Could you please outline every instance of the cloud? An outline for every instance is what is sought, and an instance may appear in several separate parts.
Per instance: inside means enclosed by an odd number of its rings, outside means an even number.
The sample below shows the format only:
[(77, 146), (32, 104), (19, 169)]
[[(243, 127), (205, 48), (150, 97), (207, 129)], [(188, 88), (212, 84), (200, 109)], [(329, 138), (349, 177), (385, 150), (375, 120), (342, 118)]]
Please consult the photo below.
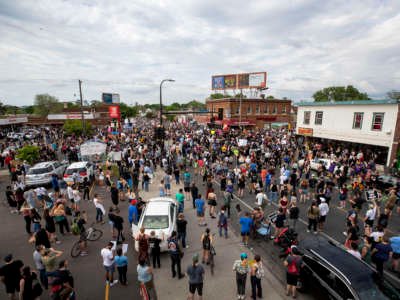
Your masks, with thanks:
[(163, 95), (166, 102), (180, 102), (196, 99), (202, 100), (210, 94), (210, 79), (213, 74), (268, 71), (268, 93), (278, 97), (289, 97), (296, 101), (310, 98), (315, 91), (326, 86), (351, 84), (381, 99), (386, 92), (399, 86), (400, 46), (400, 1), (320, 1), (316, 0), (278, 1), (203, 0), (199, 1), (175, 0), (109, 1), (105, 0), (75, 1), (38, 0), (34, 1), (0, 1), (0, 99), (6, 103), (31, 104), (36, 93), (48, 92), (63, 100), (73, 100), (78, 93), (78, 79), (82, 79), (84, 96), (87, 100), (100, 99), (102, 92), (119, 92), (123, 102), (156, 103), (159, 98), (159, 82), (165, 78), (174, 78), (176, 82), (166, 84), (163, 89)]

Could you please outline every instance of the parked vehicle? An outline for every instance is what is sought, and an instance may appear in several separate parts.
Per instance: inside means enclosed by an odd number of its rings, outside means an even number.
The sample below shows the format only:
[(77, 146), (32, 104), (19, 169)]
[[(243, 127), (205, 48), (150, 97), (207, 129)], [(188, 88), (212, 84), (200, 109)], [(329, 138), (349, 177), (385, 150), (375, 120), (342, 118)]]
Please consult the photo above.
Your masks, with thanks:
[[(139, 228), (145, 228), (145, 233), (149, 236), (151, 231), (155, 231), (157, 237), (164, 239), (160, 244), (161, 251), (163, 252), (168, 250), (168, 244), (167, 239), (172, 233), (172, 231), (176, 230), (177, 208), (177, 204), (175, 200), (171, 198), (163, 197), (156, 197), (158, 198), (153, 198), (148, 201), (142, 213), (139, 221), (137, 225), (132, 224), (132, 234), (134, 238), (136, 237), (139, 232)], [(139, 242), (135, 241), (135, 250), (138, 251), (138, 243)]]
[[(310, 166), (311, 170), (316, 171), (322, 166), (326, 166), (324, 167), (328, 170), (330, 167), (330, 166), (334, 161), (330, 159), (320, 158), (315, 158), (310, 161)], [(304, 164), (304, 159), (302, 159), (298, 161), (298, 165), (301, 166), (305, 165)], [(335, 172), (340, 168), (338, 167), (340, 166), (336, 165), (334, 171)]]
[(398, 177), (387, 175), (381, 175), (380, 177), (379, 175), (376, 181), (376, 188), (383, 192), (389, 189), (390, 188), (395, 187), (399, 188), (400, 186), (400, 180)]
[(87, 178), (89, 182), (92, 182), (94, 178), (94, 166), (92, 163), (85, 161), (81, 162), (75, 162), (68, 166), (64, 173), (64, 180), (65, 180), (67, 184), (73, 184), (74, 182), (81, 183), (84, 181), (84, 178)]
[(48, 162), (42, 162), (37, 164), (30, 168), (26, 176), (25, 181), (26, 186), (42, 186), (49, 185), (51, 182), (52, 175), (55, 174), (60, 177), (62, 177), (67, 165), (67, 164), (63, 162), (61, 163), (57, 161), (50, 161)]
[(299, 290), (303, 292), (313, 289), (321, 289), (321, 294), (325, 295), (325, 299), (400, 299), (400, 293), (392, 284), (385, 279), (381, 279), (374, 268), (347, 252), (338, 245), (322, 237), (314, 237), (302, 240), (300, 249), (303, 254), (303, 260), (304, 266), (301, 271), (299, 283)]

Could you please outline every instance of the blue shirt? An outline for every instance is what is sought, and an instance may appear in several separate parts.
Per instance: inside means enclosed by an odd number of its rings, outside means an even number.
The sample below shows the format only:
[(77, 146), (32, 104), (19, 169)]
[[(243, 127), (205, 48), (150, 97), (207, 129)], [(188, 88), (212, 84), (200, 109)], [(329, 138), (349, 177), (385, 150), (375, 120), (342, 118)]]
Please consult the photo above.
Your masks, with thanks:
[(128, 261), (127, 257), (123, 255), (124, 256), (115, 256), (114, 261), (117, 267), (120, 267), (128, 265)]
[(394, 253), (400, 254), (400, 236), (398, 236), (390, 238), (390, 244), (392, 248)]
[(138, 220), (138, 211), (136, 205), (134, 205), (130, 204), (128, 210), (128, 219), (130, 223), (134, 223), (137, 224)]
[(186, 171), (183, 175), (184, 181), (186, 183), (190, 183), (191, 181), (191, 174), (187, 172)]
[(251, 225), (253, 224), (253, 220), (249, 217), (241, 217), (240, 220), (241, 228), (241, 232), (244, 233), (250, 232)]
[(205, 201), (203, 199), (199, 198), (195, 200), (195, 205), (198, 213), (202, 213), (204, 211)]

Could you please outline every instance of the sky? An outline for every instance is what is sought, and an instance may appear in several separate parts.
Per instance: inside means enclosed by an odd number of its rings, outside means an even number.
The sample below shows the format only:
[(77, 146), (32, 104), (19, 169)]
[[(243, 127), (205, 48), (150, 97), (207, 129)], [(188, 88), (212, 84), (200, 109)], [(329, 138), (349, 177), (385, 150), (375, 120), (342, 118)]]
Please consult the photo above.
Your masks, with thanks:
[(314, 92), (324, 87), (351, 84), (376, 99), (383, 99), (388, 91), (400, 88), (400, 1), (378, 1), (262, 0), (235, 1), (192, 0), (123, 0), (116, 1), (102, 0), (69, 1), (47, 0), (0, 0), (0, 101), (6, 104), (32, 105), (36, 94), (48, 93), (63, 101), (74, 101), (79, 97), (78, 79), (82, 79), (83, 97), (87, 100), (101, 99), (101, 92), (119, 93), (122, 101), (128, 104), (158, 103), (159, 99), (159, 85), (161, 80), (171, 78), (176, 81), (163, 84), (163, 99), (165, 104), (182, 103), (195, 99), (202, 101), (211, 93), (211, 75), (267, 71), (267, 94), (279, 98), (286, 97), (295, 101), (309, 100)]

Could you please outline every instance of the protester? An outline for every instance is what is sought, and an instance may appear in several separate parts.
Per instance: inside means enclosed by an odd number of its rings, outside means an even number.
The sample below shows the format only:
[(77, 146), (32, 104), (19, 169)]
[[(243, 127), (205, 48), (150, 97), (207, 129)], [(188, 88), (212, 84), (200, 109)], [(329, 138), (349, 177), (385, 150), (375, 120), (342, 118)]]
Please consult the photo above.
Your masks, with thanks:
[(236, 260), (233, 265), (233, 270), (236, 274), (236, 278), (237, 292), (238, 299), (245, 299), (246, 287), (247, 274), (249, 273), (249, 267), (246, 253), (241, 253), (240, 258), (240, 260)]
[(192, 264), (187, 267), (186, 274), (188, 275), (189, 279), (189, 294), (188, 299), (191, 300), (193, 299), (197, 289), (198, 297), (199, 295), (199, 300), (202, 300), (204, 275), (205, 271), (203, 267), (199, 262), (199, 256), (197, 253), (193, 255), (192, 260)]

